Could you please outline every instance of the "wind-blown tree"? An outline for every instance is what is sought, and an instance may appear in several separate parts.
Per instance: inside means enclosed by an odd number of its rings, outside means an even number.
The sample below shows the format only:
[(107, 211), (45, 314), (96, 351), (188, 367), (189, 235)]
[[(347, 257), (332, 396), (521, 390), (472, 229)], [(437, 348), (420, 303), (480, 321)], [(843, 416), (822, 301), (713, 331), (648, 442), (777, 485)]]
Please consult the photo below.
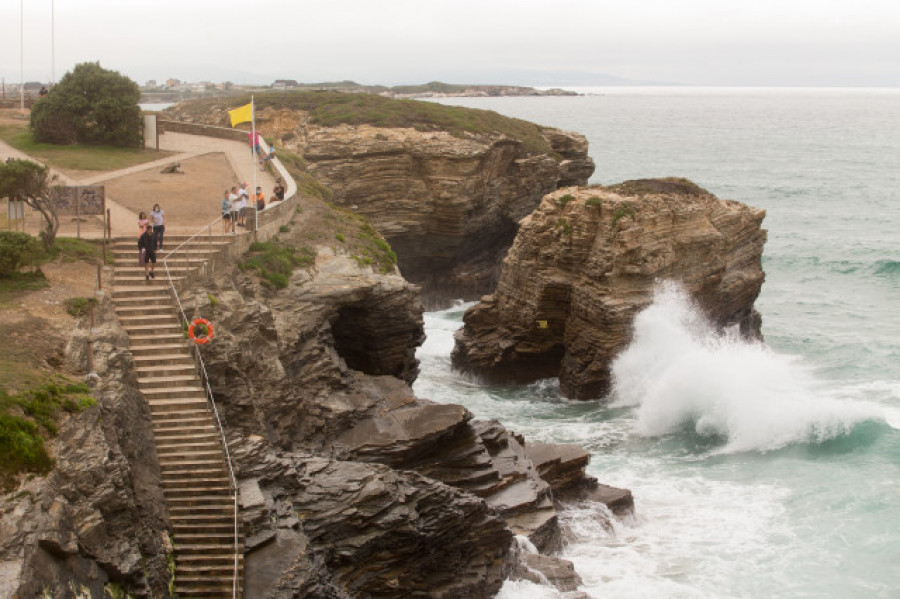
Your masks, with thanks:
[(53, 192), (51, 187), (55, 180), (55, 176), (51, 176), (47, 167), (28, 160), (12, 159), (0, 163), (0, 196), (23, 201), (28, 205), (37, 210), (42, 214), (45, 226), (40, 235), (45, 247), (48, 251), (52, 249), (59, 226), (59, 220), (51, 197)]
[(46, 96), (36, 101), (32, 108), (30, 124), (36, 141), (57, 144), (104, 144), (118, 146), (139, 146), (141, 141), (141, 112), (138, 104), (140, 97), (139, 87), (135, 82), (118, 72), (102, 68), (98, 63), (87, 62), (78, 64), (59, 81)]

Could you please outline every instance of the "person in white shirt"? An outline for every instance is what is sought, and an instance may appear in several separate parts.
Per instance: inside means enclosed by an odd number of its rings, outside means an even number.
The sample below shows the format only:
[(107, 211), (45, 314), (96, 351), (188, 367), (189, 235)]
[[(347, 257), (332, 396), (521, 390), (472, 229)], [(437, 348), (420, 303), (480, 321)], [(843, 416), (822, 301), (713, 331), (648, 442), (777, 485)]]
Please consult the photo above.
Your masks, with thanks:
[(249, 194), (246, 189), (247, 183), (241, 183), (241, 187), (238, 193), (239, 219), (239, 225), (246, 227), (246, 210), (249, 199)]

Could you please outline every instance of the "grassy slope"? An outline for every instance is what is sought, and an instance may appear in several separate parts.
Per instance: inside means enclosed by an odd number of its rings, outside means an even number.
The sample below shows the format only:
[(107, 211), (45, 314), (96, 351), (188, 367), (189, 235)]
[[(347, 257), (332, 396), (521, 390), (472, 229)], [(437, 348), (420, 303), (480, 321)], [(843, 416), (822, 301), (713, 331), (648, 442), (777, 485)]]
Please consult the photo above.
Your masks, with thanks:
[[(398, 100), (365, 93), (347, 93), (335, 91), (286, 91), (257, 94), (253, 97), (258, 108), (294, 109), (308, 112), (312, 123), (324, 126), (334, 126), (342, 124), (357, 125), (365, 124), (388, 128), (412, 128), (423, 131), (446, 131), (458, 137), (466, 133), (481, 134), (501, 134), (522, 141), (530, 152), (551, 153), (551, 148), (541, 133), (545, 128), (523, 120), (507, 117), (491, 111), (449, 106), (419, 100)], [(178, 110), (199, 118), (209, 113), (212, 107), (224, 105), (230, 109), (249, 103), (251, 98), (246, 95), (195, 100), (179, 103)]]
[(36, 158), (52, 167), (77, 170), (112, 171), (163, 158), (172, 154), (171, 152), (158, 152), (132, 148), (122, 148), (109, 146), (57, 145), (35, 142), (32, 134), (25, 123), (20, 124), (0, 124), (0, 138), (14, 148)]

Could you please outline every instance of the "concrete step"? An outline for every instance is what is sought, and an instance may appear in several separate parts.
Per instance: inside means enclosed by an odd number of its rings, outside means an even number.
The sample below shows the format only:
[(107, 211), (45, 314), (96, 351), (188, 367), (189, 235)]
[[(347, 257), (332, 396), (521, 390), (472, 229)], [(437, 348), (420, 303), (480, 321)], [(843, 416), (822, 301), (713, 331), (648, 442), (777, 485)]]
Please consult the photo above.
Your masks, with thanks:
[(206, 456), (183, 459), (168, 459), (164, 460), (160, 459), (160, 466), (163, 473), (178, 473), (178, 476), (182, 476), (186, 473), (198, 474), (201, 473), (205, 474), (217, 471), (224, 472), (225, 468), (221, 450), (216, 458)]
[(165, 351), (158, 350), (160, 346), (152, 346), (148, 349), (141, 349), (136, 353), (134, 348), (130, 348), (133, 355), (134, 364), (138, 368), (191, 365), (189, 366), (196, 367), (192, 354), (187, 346), (176, 347), (176, 351), (169, 350)]
[(196, 366), (191, 360), (186, 363), (150, 366), (141, 366), (134, 368), (139, 381), (143, 379), (149, 379), (170, 378), (178, 376), (188, 376), (192, 375), (197, 376)]
[(162, 452), (157, 448), (158, 455), (160, 463), (168, 465), (183, 462), (196, 462), (213, 463), (217, 461), (221, 462), (223, 453), (220, 447), (187, 450), (179, 451), (177, 450)]
[(184, 443), (188, 444), (190, 443), (213, 442), (219, 446), (221, 437), (216, 429), (211, 423), (207, 423), (206, 429), (199, 433), (195, 430), (187, 430), (174, 428), (162, 431), (154, 430), (154, 436), (158, 444), (168, 446)]
[[(146, 279), (144, 274), (136, 275), (115, 275), (113, 281), (114, 293), (125, 288), (131, 288), (143, 285), (150, 288), (157, 287), (168, 287), (170, 278), (166, 277), (164, 272), (154, 271), (155, 278)], [(184, 277), (180, 276), (172, 276), (170, 281), (175, 282), (179, 281)]]
[(176, 319), (174, 314), (156, 314), (144, 315), (134, 314), (136, 315), (121, 316), (118, 318), (121, 325), (126, 331), (144, 325), (151, 326), (160, 329), (172, 328), (176, 330), (180, 329), (180, 321)]
[(194, 459), (202, 457), (211, 458), (222, 455), (222, 447), (220, 443), (216, 438), (211, 441), (200, 441), (194, 442), (165, 444), (157, 443), (157, 453), (159, 458), (169, 460)]
[(176, 442), (183, 439), (200, 439), (215, 438), (218, 442), (221, 437), (216, 427), (212, 424), (211, 419), (207, 419), (207, 421), (194, 424), (185, 424), (172, 420), (168, 421), (170, 427), (166, 428), (154, 426), (154, 436), (157, 442), (161, 444), (165, 443)]
[(186, 386), (190, 383), (195, 383), (199, 384), (199, 376), (195, 373), (191, 375), (179, 375), (151, 377), (138, 377), (138, 382), (143, 393), (147, 389), (156, 389), (168, 387), (179, 387)]
[[(155, 279), (152, 285), (142, 279), (139, 284), (124, 284), (112, 286), (112, 296), (115, 303), (119, 304), (130, 299), (141, 298), (157, 298), (163, 295), (169, 296), (168, 288), (159, 279)], [(155, 284), (159, 280), (159, 285)]]
[[(206, 405), (206, 393), (203, 387), (200, 387), (199, 379), (191, 382), (194, 384), (172, 387), (151, 388), (149, 387), (140, 390), (146, 399), (151, 402), (158, 400), (171, 400), (175, 399), (188, 400), (202, 399), (204, 403), (204, 409), (208, 409)], [(199, 411), (200, 407), (185, 408), (183, 411)]]
[(183, 328), (166, 332), (157, 333), (149, 331), (138, 332), (129, 335), (129, 344), (131, 349), (138, 347), (143, 349), (146, 346), (154, 346), (165, 345), (169, 346), (176, 345), (190, 348), (188, 340), (184, 333)]
[(168, 297), (160, 297), (158, 302), (135, 302), (129, 305), (115, 304), (115, 312), (118, 318), (138, 315), (174, 315), (177, 314), (173, 311)]
[(147, 324), (138, 324), (122, 323), (122, 328), (129, 333), (129, 338), (133, 332), (136, 335), (147, 335), (154, 334), (171, 336), (181, 334), (182, 338), (185, 339), (183, 328), (174, 320), (170, 323), (165, 325)]
[(214, 464), (207, 464), (204, 466), (198, 466), (192, 469), (181, 469), (173, 468), (163, 474), (163, 484), (164, 488), (169, 485), (173, 488), (179, 487), (185, 482), (213, 480), (217, 481), (222, 480), (228, 481), (229, 477), (224, 465), (224, 461)]
[(202, 432), (208, 429), (217, 433), (217, 429), (209, 412), (205, 410), (201, 411), (197, 410), (193, 415), (185, 412), (178, 416), (174, 416), (166, 420), (160, 419), (154, 419), (153, 426), (154, 434), (160, 435), (173, 434), (187, 434), (193, 431), (197, 431)]
[(200, 485), (195, 482), (193, 486), (172, 486), (163, 488), (167, 500), (200, 496), (206, 496), (209, 494), (228, 497), (231, 501), (233, 497), (230, 485), (219, 482), (214, 484), (208, 483), (204, 485)]
[(166, 495), (166, 499), (169, 506), (170, 513), (174, 510), (182, 509), (183, 508), (189, 511), (196, 509), (204, 512), (219, 512), (223, 510), (232, 515), (234, 510), (233, 497), (230, 490), (224, 493), (191, 496), (186, 494), (172, 495)]
[(129, 349), (135, 359), (147, 357), (152, 358), (155, 354), (170, 355), (181, 355), (193, 359), (191, 349), (191, 345), (184, 339), (182, 334), (179, 342), (175, 343), (144, 344), (138, 345), (130, 345)]
[(205, 396), (193, 398), (176, 398), (156, 399), (148, 401), (151, 411), (152, 416), (154, 420), (161, 416), (166, 415), (171, 418), (178, 419), (182, 413), (198, 411), (208, 409), (208, 404)]

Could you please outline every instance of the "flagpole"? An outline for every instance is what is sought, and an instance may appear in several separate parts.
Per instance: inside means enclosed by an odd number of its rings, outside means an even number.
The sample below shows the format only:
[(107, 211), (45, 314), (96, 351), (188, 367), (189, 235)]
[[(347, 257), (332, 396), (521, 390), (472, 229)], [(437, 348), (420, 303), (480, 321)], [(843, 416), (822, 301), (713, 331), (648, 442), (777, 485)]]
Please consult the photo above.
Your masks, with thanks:
[(251, 96), (251, 155), (253, 175), (253, 192), (251, 196), (253, 198), (254, 208), (254, 232), (256, 232), (258, 228), (258, 205), (255, 197), (257, 185), (256, 164), (256, 147), (257, 143), (255, 127), (255, 111), (254, 96)]

